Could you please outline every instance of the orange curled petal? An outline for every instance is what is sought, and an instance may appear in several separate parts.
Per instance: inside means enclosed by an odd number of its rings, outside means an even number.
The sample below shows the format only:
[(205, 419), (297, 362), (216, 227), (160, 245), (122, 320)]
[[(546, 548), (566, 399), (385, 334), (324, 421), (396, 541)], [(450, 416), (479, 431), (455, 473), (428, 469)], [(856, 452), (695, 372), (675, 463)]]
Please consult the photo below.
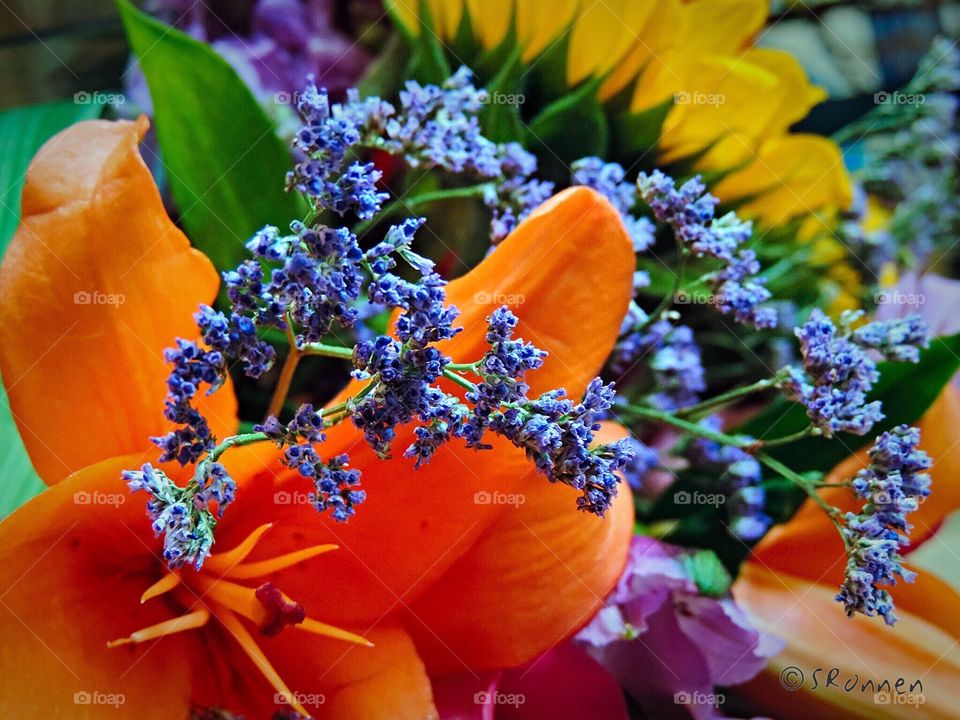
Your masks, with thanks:
[[(622, 574), (632, 534), (634, 514), (631, 491), (625, 482), (607, 515), (603, 519), (574, 510), (576, 493), (569, 488), (533, 481), (519, 489), (519, 501), (508, 509), (481, 539), (443, 578), (411, 606), (407, 625), (432, 673), (460, 672), (468, 669), (493, 669), (518, 666), (571, 636), (589, 621)], [(597, 442), (611, 442), (626, 435), (625, 429), (607, 422), (598, 435)]]
[[(179, 336), (192, 339), (198, 334), (192, 317), (198, 304), (213, 301), (219, 282), (211, 262), (193, 248), (164, 212), (161, 197), (137, 148), (148, 122), (88, 121), (72, 126), (46, 142), (30, 165), (23, 194), (22, 222), (0, 266), (0, 367), (12, 410), (32, 462), (42, 478), (51, 485), (86, 465), (109, 457), (149, 449), (149, 436), (165, 433), (171, 426), (162, 416), (169, 370), (161, 354)], [(236, 402), (228, 387), (201, 403), (217, 435), (232, 431), (236, 423)]]

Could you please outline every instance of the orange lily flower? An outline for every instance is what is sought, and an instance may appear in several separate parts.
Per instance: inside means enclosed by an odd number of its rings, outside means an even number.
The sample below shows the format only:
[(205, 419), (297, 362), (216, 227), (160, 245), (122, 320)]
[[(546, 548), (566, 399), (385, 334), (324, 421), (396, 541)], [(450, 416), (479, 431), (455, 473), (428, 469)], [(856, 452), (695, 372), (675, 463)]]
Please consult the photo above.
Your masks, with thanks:
[[(924, 565), (915, 583), (900, 583), (891, 589), (899, 620), (892, 628), (864, 616), (845, 617), (834, 597), (842, 580), (845, 564), (842, 541), (830, 520), (812, 501), (806, 502), (790, 522), (773, 530), (755, 549), (733, 587), (734, 596), (760, 627), (787, 640), (786, 650), (774, 657), (765, 673), (741, 689), (765, 711), (784, 719), (826, 716), (840, 718), (955, 718), (960, 700), (960, 592), (937, 575), (937, 569)], [(932, 458), (932, 495), (910, 516), (912, 544), (904, 555), (907, 566), (924, 555), (927, 547), (943, 543), (935, 532), (946, 515), (960, 507), (960, 485), (954, 480), (960, 470), (960, 448), (955, 437), (960, 414), (960, 391), (949, 385), (921, 422), (921, 446)], [(876, 700), (872, 686), (861, 692), (862, 682), (888, 680), (892, 687), (898, 678), (904, 678), (903, 694), (923, 695), (922, 705)], [(857, 511), (857, 501), (845, 487), (823, 490), (824, 499), (843, 510)], [(848, 459), (833, 472), (834, 481), (847, 479), (868, 463), (865, 450)], [(826, 687), (827, 674), (837, 667), (833, 686)], [(855, 682), (853, 691), (843, 687), (848, 680)], [(919, 679), (922, 686), (909, 687)]]
[[(407, 458), (379, 461), (350, 424), (332, 428), (323, 453), (351, 452), (352, 465), (363, 470), (368, 500), (349, 524), (336, 524), (304, 502), (303, 481), (277, 463), (278, 451), (267, 444), (237, 450), (222, 459), (238, 485), (237, 498), (218, 525), (215, 551), (200, 571), (188, 567), (171, 573), (163, 563), (140, 494), (130, 495), (119, 473), (156, 456), (147, 438), (167, 430), (162, 409), (167, 371), (161, 352), (176, 336), (193, 337), (192, 312), (217, 292), (215, 271), (171, 222), (137, 148), (147, 123), (92, 121), (73, 126), (51, 140), (32, 163), (24, 192), (22, 224), (0, 269), (0, 367), (25, 444), (48, 488), (0, 524), (0, 714), (6, 717), (115, 717), (119, 703), (126, 717), (184, 719), (191, 705), (224, 707), (252, 718), (268, 717), (285, 703), (319, 718), (436, 718), (430, 676), (522, 665), (572, 635), (591, 617), (618, 578), (626, 559), (634, 517), (626, 486), (604, 520), (574, 511), (574, 490), (546, 482), (517, 449), (499, 441), (483, 455), (450, 445), (417, 472)], [(518, 333), (551, 353), (542, 369), (529, 377), (535, 392), (562, 386), (578, 395), (610, 352), (632, 292), (633, 249), (617, 212), (592, 190), (573, 187), (538, 208), (483, 264), (448, 286), (448, 300), (460, 308), (463, 331), (444, 350), (460, 359), (480, 354), (487, 315), (504, 295), (517, 299)], [(226, 387), (209, 399), (205, 411), (223, 437), (236, 427), (233, 393)], [(164, 468), (176, 480), (184, 471)], [(514, 505), (495, 501), (512, 494)]]

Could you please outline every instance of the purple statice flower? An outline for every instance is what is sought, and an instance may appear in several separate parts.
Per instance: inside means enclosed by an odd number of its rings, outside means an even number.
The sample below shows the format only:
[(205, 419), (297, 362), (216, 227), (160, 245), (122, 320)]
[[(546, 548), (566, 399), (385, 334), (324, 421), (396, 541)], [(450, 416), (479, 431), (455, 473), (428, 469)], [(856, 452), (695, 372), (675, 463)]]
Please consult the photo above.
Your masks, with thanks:
[(627, 462), (622, 471), (623, 476), (634, 491), (640, 491), (643, 487), (645, 478), (649, 472), (661, 466), (660, 457), (654, 449), (632, 436), (627, 439), (632, 456)]
[(590, 187), (606, 197), (621, 215), (633, 243), (635, 252), (643, 252), (651, 246), (655, 239), (655, 226), (649, 218), (635, 216), (632, 212), (638, 201), (638, 189), (636, 184), (625, 180), (626, 174), (622, 166), (617, 163), (608, 163), (597, 157), (585, 157), (573, 163), (571, 179), (573, 184)]
[(751, 237), (752, 223), (740, 220), (733, 211), (717, 219), (715, 213), (719, 200), (708, 193), (699, 177), (692, 178), (677, 189), (675, 180), (656, 169), (651, 175), (641, 172), (636, 185), (640, 196), (653, 212), (657, 221), (670, 227), (679, 241), (697, 257), (711, 258), (721, 263), (721, 269), (704, 277), (717, 296), (716, 305), (721, 312), (733, 315), (736, 320), (759, 329), (775, 328), (777, 322), (776, 313), (760, 306), (772, 297), (758, 274), (760, 269), (755, 253), (742, 247)]
[(210, 386), (209, 393), (223, 384), (226, 374), (225, 359), (221, 353), (207, 350), (190, 341), (178, 339), (176, 348), (168, 348), (164, 354), (165, 360), (173, 366), (167, 381), (168, 392), (165, 402), (164, 417), (180, 427), (164, 435), (150, 439), (163, 450), (160, 462), (176, 461), (183, 465), (194, 463), (205, 453), (214, 447), (216, 441), (206, 419), (193, 405), (193, 400), (203, 384)]
[[(125, 471), (121, 474), (133, 493), (142, 490), (148, 493), (147, 512), (152, 521), (152, 527), (156, 535), (164, 535), (163, 557), (171, 568), (178, 568), (191, 563), (199, 570), (214, 541), (213, 530), (216, 522), (203, 499), (199, 511), (195, 499), (186, 488), (179, 487), (162, 471), (147, 463), (138, 471)], [(215, 468), (211, 470), (210, 484), (220, 483), (215, 490), (229, 502), (235, 487), (221, 466), (214, 464)], [(212, 490), (206, 500), (214, 499)]]
[(382, 204), (389, 196), (376, 188), (383, 174), (370, 163), (348, 161), (348, 155), (358, 145), (372, 142), (371, 137), (380, 123), (394, 112), (393, 106), (375, 100), (361, 102), (355, 93), (351, 93), (348, 103), (331, 105), (327, 89), (315, 87), (311, 77), (305, 90), (298, 99), (297, 108), (303, 124), (294, 137), (293, 147), (303, 159), (296, 163), (293, 171), (288, 174), (287, 185), (311, 198), (320, 209), (327, 209), (341, 216), (353, 211), (362, 221), (372, 219), (379, 211)]
[(534, 177), (537, 167), (536, 158), (517, 143), (511, 142), (500, 146), (499, 154), (500, 166), (500, 178), (485, 195), (484, 202), (493, 212), (491, 223), (491, 242), (494, 246), (504, 239), (533, 210), (553, 195), (555, 187), (552, 182), (540, 180)]
[(653, 387), (647, 400), (654, 408), (671, 411), (696, 404), (706, 385), (699, 347), (694, 339), (692, 329), (687, 326), (676, 324), (676, 314), (668, 313), (655, 322), (648, 324), (648, 315), (632, 302), (631, 309), (621, 330), (621, 336), (611, 356), (611, 367), (614, 372), (624, 374), (641, 361), (651, 370)]
[[(732, 686), (748, 681), (764, 669), (768, 658), (780, 650), (783, 644), (776, 638), (760, 632), (723, 588), (700, 589), (689, 559), (688, 551), (644, 536), (633, 537), (625, 571), (605, 605), (575, 639), (583, 647), (611, 673), (642, 710), (644, 717), (677, 717), (676, 697), (711, 695), (717, 686)], [(715, 717), (715, 708), (705, 704), (691, 704), (685, 709), (695, 718), (702, 720)]]
[(538, 398), (493, 414), (489, 419), (489, 428), (526, 451), (527, 456), (550, 481), (563, 483), (581, 492), (577, 502), (578, 509), (603, 517), (617, 494), (620, 477), (615, 473), (622, 471), (632, 457), (632, 447), (627, 439), (591, 448), (595, 432), (601, 428), (597, 420), (611, 408), (615, 394), (612, 384), (605, 386), (600, 378), (595, 378), (588, 385), (579, 403), (563, 398), (562, 391), (548, 392)]
[(356, 514), (356, 506), (365, 501), (366, 495), (360, 485), (361, 474), (359, 470), (349, 468), (349, 459), (347, 455), (340, 455), (324, 461), (310, 443), (290, 444), (284, 452), (281, 461), (284, 465), (297, 471), (300, 475), (313, 481), (316, 492), (311, 496), (312, 503), (318, 512), (330, 511), (332, 517), (339, 522), (344, 522)]
[(789, 397), (806, 406), (808, 417), (827, 438), (840, 431), (864, 436), (883, 416), (879, 401), (867, 402), (867, 395), (879, 377), (876, 364), (867, 351), (874, 350), (894, 360), (916, 361), (919, 357), (916, 347), (928, 344), (926, 326), (918, 316), (897, 320), (870, 323), (851, 332), (849, 328), (861, 315), (845, 313), (838, 327), (818, 309), (814, 309), (808, 321), (794, 332), (800, 341), (803, 369), (791, 368), (782, 384)]
[(847, 513), (843, 532), (848, 546), (848, 560), (845, 579), (836, 598), (844, 604), (848, 617), (858, 612), (870, 617), (881, 615), (889, 626), (897, 622), (890, 593), (878, 586), (895, 584), (898, 578), (912, 582), (916, 575), (903, 567), (899, 548), (910, 543), (906, 534), (911, 529), (906, 518), (930, 492), (930, 477), (925, 471), (932, 465), (929, 456), (917, 448), (921, 436), (917, 428), (901, 425), (879, 436), (869, 452), (871, 464), (857, 473), (852, 482), (854, 492), (867, 502), (859, 514)]
[[(727, 528), (731, 535), (747, 542), (759, 540), (771, 526), (773, 520), (764, 512), (765, 498), (760, 464), (754, 457), (740, 448), (722, 444), (703, 438), (695, 438), (687, 448), (686, 455), (696, 469), (709, 474), (711, 482), (722, 487), (727, 496), (725, 505), (728, 518)], [(701, 421), (702, 425), (713, 431), (722, 431), (722, 419), (715, 414)]]
[(277, 229), (269, 226), (260, 231), (248, 242), (247, 247), (260, 260), (283, 264), (270, 271), (269, 280), (264, 279), (261, 261), (247, 260), (235, 270), (223, 273), (228, 295), (234, 307), (258, 327), (286, 329), (289, 320), (303, 330), (296, 337), (298, 344), (317, 342), (335, 326), (350, 328), (356, 323), (357, 314), (353, 304), (360, 298), (364, 276), (361, 264), (363, 254), (358, 245), (356, 236), (344, 228), (337, 229), (325, 227), (309, 228), (297, 221), (291, 224), (292, 236), (280, 236)]

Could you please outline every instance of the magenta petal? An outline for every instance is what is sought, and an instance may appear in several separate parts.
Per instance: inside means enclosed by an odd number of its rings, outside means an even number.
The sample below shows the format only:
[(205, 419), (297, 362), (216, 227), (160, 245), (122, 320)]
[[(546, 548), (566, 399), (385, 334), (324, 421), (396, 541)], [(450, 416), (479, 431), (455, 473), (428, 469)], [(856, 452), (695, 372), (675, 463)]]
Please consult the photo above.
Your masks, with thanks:
[(628, 720), (629, 716), (621, 688), (611, 674), (579, 647), (570, 641), (556, 647), (523, 668), (504, 671), (498, 690), (496, 720), (581, 720), (586, 717), (607, 720)]
[(493, 720), (497, 715), (497, 706), (491, 700), (496, 698), (501, 677), (501, 672), (487, 672), (478, 674), (465, 673), (435, 677), (431, 678), (435, 704), (442, 720)]

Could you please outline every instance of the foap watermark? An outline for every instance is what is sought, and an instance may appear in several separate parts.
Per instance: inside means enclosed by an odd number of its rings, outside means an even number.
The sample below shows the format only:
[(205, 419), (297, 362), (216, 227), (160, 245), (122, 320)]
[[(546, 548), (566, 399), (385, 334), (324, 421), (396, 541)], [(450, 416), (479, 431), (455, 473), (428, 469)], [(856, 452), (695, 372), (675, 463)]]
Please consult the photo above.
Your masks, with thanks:
[(674, 94), (673, 100), (675, 105), (689, 105), (718, 107), (723, 105), (727, 102), (725, 95), (721, 93), (689, 92), (685, 92), (681, 91)]
[(874, 297), (876, 304), (881, 305), (893, 305), (919, 308), (926, 303), (926, 298), (924, 294), (916, 293), (906, 293), (894, 290), (888, 290), (886, 291), (878, 291)]
[(121, 693), (106, 693), (98, 691), (89, 691), (83, 690), (74, 693), (73, 699), (74, 705), (99, 706), (108, 706), (118, 708), (125, 703), (125, 695)]
[(707, 493), (699, 491), (691, 491), (682, 490), (674, 493), (673, 499), (676, 505), (712, 506), (717, 507), (723, 505), (726, 501), (726, 496), (721, 493)]
[(505, 93), (498, 91), (491, 92), (486, 90), (482, 90), (477, 94), (477, 99), (481, 104), (488, 105), (498, 105), (519, 106), (525, 103), (525, 95), (520, 93)]
[(124, 294), (116, 293), (107, 293), (96, 291), (81, 291), (74, 292), (73, 301), (75, 305), (105, 305), (117, 308), (125, 303), (126, 299)]
[(911, 706), (918, 707), (925, 702), (922, 680), (918, 679), (911, 681), (903, 677), (888, 679), (862, 677), (856, 673), (844, 675), (838, 667), (825, 668), (821, 667), (814, 669), (808, 680), (802, 670), (796, 666), (787, 666), (780, 672), (780, 684), (786, 691), (795, 692), (805, 687), (812, 691), (821, 691), (833, 688), (848, 694), (858, 693), (872, 697), (874, 704)]
[(724, 298), (720, 295), (712, 293), (679, 291), (673, 295), (675, 304), (686, 305), (705, 305), (713, 307), (721, 307), (725, 302)]
[(681, 691), (674, 694), (674, 703), (678, 705), (687, 706), (696, 706), (700, 705), (714, 707), (718, 707), (725, 702), (725, 695), (717, 693), (691, 692)]
[(81, 491), (74, 492), (73, 501), (75, 505), (101, 506), (104, 505), (117, 507), (121, 505), (125, 504), (127, 497), (125, 493), (107, 493), (100, 491)]
[(479, 705), (487, 706), (498, 705), (511, 706), (518, 708), (525, 703), (525, 695), (521, 693), (506, 693), (495, 691), (485, 691), (479, 691), (474, 694), (474, 704)]
[(525, 295), (518, 293), (490, 292), (481, 291), (474, 294), (474, 303), (482, 305), (491, 304), (495, 304), (499, 306), (506, 305), (513, 307), (525, 304)]
[(291, 706), (298, 704), (304, 707), (319, 707), (325, 703), (325, 695), (321, 693), (306, 693), (291, 691), (286, 692), (278, 692), (274, 694), (274, 703), (277, 705), (287, 705)]
[(479, 505), (511, 505), (517, 508), (525, 503), (525, 495), (516, 493), (505, 493), (497, 491), (493, 492), (485, 491), (477, 491), (474, 496), (474, 504)]
[(126, 100), (126, 95), (119, 93), (80, 91), (74, 94), (74, 104), (81, 105), (110, 105), (117, 106), (125, 104)]
[(313, 504), (315, 500), (315, 494), (311, 492), (280, 490), (274, 493), (274, 504), (279, 505), (304, 505)]
[(920, 106), (925, 104), (927, 98), (922, 94), (910, 94), (899, 91), (888, 92), (886, 91), (880, 91), (874, 94), (874, 101), (875, 105), (909, 105)]
[(874, 704), (883, 705), (910, 706), (917, 708), (925, 703), (925, 695), (922, 693), (908, 693), (899, 694), (891, 692), (880, 692), (874, 694), (873, 698)]
[(298, 91), (293, 92), (283, 91), (279, 91), (274, 94), (273, 99), (276, 104), (285, 105), (295, 105), (299, 103), (300, 97), (300, 92)]

